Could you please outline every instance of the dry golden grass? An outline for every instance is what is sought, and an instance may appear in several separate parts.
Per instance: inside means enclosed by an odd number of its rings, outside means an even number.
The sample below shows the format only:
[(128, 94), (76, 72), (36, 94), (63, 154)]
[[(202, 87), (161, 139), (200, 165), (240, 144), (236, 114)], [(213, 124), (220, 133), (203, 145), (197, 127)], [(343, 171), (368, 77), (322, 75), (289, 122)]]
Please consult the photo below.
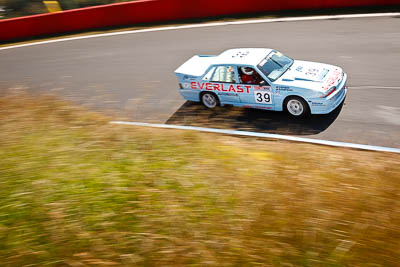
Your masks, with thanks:
[(99, 265), (156, 266), (210, 265), (215, 266), (395, 266), (400, 262), (400, 155), (335, 148), (314, 145), (233, 137), (222, 135), (110, 125), (107, 117), (49, 97), (34, 97), (24, 94), (8, 94), (0, 98), (0, 258), (3, 266), (95, 266)]

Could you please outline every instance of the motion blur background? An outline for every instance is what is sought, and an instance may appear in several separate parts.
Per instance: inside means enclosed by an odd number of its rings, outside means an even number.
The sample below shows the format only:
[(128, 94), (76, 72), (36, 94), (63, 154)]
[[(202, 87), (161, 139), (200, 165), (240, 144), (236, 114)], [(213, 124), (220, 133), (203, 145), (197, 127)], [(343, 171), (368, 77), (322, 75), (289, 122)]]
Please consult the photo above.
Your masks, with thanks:
[[(398, 74), (400, 57), (400, 25), (399, 0), (379, 0), (380, 9), (373, 6), (378, 0), (216, 0), (163, 0), (145, 1), (7, 20), (11, 18), (78, 8), (120, 2), (103, 0), (17, 1), (0, 0), (0, 42), (21, 42), (0, 45), (0, 266), (315, 266), (400, 266), (400, 154), (368, 151), (253, 138), (241, 138), (225, 135), (109, 124), (110, 120), (129, 120), (307, 136), (327, 140), (389, 146), (400, 149), (400, 83)], [(185, 102), (179, 95), (174, 69), (196, 53), (215, 54), (232, 47), (263, 47), (267, 46), (281, 50), (294, 58), (328, 63), (343, 67), (349, 75), (349, 92), (345, 107), (325, 116), (315, 116), (301, 122), (288, 118), (286, 114), (260, 110), (219, 107), (211, 111), (198, 104)], [(286, 17), (303, 15), (307, 6), (312, 14), (386, 13), (335, 17), (322, 20), (303, 20), (269, 23), (214, 23), (214, 27), (177, 27), (176, 21), (185, 25), (189, 19), (208, 20), (230, 16), (281, 17), (283, 10)], [(174, 23), (171, 30), (125, 31), (85, 36), (85, 32), (108, 27), (153, 27), (152, 23)], [(43, 39), (80, 31), (79, 38)]]
[[(49, 11), (46, 7), (45, 1), (39, 0), (0, 0), (0, 17), (1, 19), (17, 17), (29, 15), (32, 15), (46, 13)], [(126, 0), (59, 0), (58, 3), (62, 10), (66, 10), (87, 7), (99, 5), (116, 3), (121, 2), (131, 2)]]

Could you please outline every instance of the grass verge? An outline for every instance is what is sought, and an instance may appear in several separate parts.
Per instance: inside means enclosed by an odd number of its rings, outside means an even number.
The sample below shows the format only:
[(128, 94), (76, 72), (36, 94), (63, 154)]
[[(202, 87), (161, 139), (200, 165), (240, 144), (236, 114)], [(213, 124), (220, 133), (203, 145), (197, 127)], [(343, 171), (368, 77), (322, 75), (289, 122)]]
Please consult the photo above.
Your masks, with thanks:
[(230, 266), (234, 265), (331, 266), (395, 266), (400, 260), (400, 156), (396, 154), (360, 151), (286, 142), (251, 139), (212, 134), (108, 125), (108, 118), (51, 97), (33, 97), (20, 93), (3, 95), (0, 100), (0, 259), (3, 266), (47, 266), (137, 265), (141, 266), (196, 265)]

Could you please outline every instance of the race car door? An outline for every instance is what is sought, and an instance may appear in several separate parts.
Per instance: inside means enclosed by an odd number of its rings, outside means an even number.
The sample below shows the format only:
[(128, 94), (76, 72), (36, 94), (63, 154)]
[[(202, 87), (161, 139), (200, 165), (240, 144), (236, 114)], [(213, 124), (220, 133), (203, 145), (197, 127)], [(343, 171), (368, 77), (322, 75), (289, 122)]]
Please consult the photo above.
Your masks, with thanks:
[(235, 90), (237, 83), (237, 70), (235, 66), (224, 65), (216, 66), (215, 72), (213, 74), (211, 80), (212, 83), (218, 83), (218, 90), (214, 91), (218, 96), (222, 103), (236, 103), (240, 102), (239, 93)]
[(240, 97), (241, 102), (245, 103), (254, 107), (268, 109), (273, 109), (273, 95), (271, 91), (271, 87), (262, 77), (257, 71), (250, 67), (242, 67), (238, 69), (238, 77), (240, 81), (240, 84), (242, 87), (249, 88), (245, 94), (241, 94)]

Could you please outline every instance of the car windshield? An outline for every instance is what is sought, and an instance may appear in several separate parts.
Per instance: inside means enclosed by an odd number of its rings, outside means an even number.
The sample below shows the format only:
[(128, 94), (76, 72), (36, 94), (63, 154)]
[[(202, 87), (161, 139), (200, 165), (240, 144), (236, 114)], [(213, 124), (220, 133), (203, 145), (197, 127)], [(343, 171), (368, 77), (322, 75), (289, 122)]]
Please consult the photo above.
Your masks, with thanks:
[(261, 61), (258, 65), (258, 67), (262, 72), (269, 80), (274, 81), (276, 80), (284, 74), (290, 67), (293, 64), (294, 60), (281, 53), (276, 51), (271, 51), (273, 52), (269, 53), (267, 57)]

